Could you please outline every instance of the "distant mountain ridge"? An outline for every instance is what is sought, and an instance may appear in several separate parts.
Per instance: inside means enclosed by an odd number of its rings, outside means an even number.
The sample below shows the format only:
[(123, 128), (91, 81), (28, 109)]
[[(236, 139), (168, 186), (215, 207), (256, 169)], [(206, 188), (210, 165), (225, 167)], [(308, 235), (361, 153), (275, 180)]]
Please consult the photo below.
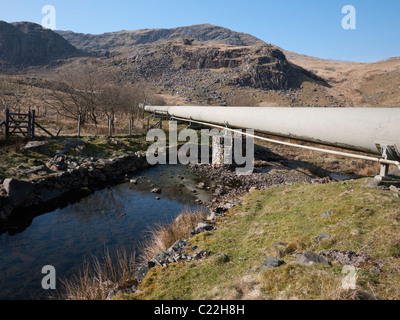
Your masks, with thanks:
[(55, 59), (63, 59), (80, 55), (80, 51), (61, 36), (56, 33), (37, 24), (29, 22), (22, 22), (8, 23), (4, 21), (0, 21), (0, 60), (2, 64), (14, 66), (18, 65), (25, 66), (46, 64)]
[(97, 35), (77, 33), (70, 31), (56, 31), (77, 48), (87, 51), (98, 50), (103, 50), (114, 51), (112, 50), (124, 51), (133, 46), (159, 44), (165, 42), (177, 40), (184, 38), (193, 40), (197, 42), (208, 43), (214, 43), (238, 46), (243, 46), (260, 45), (265, 44), (265, 42), (249, 34), (238, 32), (222, 27), (209, 24), (200, 24), (191, 26), (166, 29), (145, 29), (133, 31), (123, 31), (107, 33)]

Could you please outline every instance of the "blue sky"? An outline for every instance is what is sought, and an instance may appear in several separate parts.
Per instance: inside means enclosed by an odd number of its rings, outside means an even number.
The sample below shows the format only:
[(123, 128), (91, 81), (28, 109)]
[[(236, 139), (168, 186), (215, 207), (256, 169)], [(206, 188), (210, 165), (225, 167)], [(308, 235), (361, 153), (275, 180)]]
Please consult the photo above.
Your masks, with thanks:
[[(191, 0), (116, 0), (112, 1), (98, 0), (0, 0), (0, 19), (8, 22), (21, 21), (29, 21), (41, 24), (43, 18), (42, 7), (46, 5), (53, 5), (56, 10), (56, 28), (60, 30), (70, 30), (77, 32), (98, 34), (106, 32), (152, 28), (169, 28), (204, 23), (209, 23), (229, 28), (238, 31), (249, 33), (265, 41), (279, 46), (287, 50), (322, 58), (351, 61), (372, 62), (394, 56), (400, 56), (400, 43), (399, 39), (400, 23), (400, 0), (384, 0), (380, 1), (362, 0), (251, 0), (244, 1), (234, 0)], [(346, 5), (353, 5), (356, 10), (356, 30), (346, 30), (342, 28), (342, 8)]]

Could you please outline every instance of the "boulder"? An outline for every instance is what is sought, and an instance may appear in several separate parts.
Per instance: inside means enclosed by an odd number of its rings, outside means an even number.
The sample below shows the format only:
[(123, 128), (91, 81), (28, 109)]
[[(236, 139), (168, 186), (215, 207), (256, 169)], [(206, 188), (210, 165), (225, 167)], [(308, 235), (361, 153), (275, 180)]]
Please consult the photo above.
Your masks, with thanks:
[(261, 269), (261, 271), (265, 271), (264, 270), (276, 268), (286, 263), (282, 260), (272, 257), (268, 257), (264, 259)]
[(139, 267), (136, 271), (134, 275), (135, 279), (139, 282), (142, 282), (151, 268), (153, 268), (155, 264), (153, 262), (149, 262), (149, 263), (143, 265)]
[(3, 183), (4, 188), (10, 200), (11, 204), (15, 207), (19, 206), (33, 199), (33, 195), (34, 187), (32, 183), (15, 179), (5, 179)]
[(42, 141), (30, 141), (32, 142), (28, 142), (24, 148), (24, 150), (30, 152), (34, 152), (46, 155), (50, 155), (51, 153), (50, 149), (49, 148), (48, 142)]
[(216, 229), (206, 223), (200, 222), (195, 229), (190, 232), (192, 236), (202, 233), (202, 232), (215, 230)]
[(177, 240), (167, 251), (167, 252), (172, 254), (173, 253), (177, 253), (181, 251), (186, 247), (188, 246), (188, 242), (184, 240)]
[(297, 254), (296, 257), (296, 261), (297, 263), (302, 265), (309, 266), (315, 264), (330, 265), (330, 262), (325, 259), (322, 257), (312, 252), (304, 252), (306, 253)]

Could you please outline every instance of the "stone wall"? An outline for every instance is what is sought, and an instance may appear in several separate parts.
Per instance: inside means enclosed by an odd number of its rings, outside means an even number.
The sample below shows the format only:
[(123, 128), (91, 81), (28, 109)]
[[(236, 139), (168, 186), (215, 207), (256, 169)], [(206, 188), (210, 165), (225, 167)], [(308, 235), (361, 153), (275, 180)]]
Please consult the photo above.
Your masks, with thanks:
[(62, 155), (55, 156), (47, 163), (47, 167), (54, 172), (42, 178), (31, 181), (25, 181), (14, 179), (5, 179), (2, 185), (0, 185), (0, 224), (18, 215), (22, 215), (31, 208), (47, 205), (66, 197), (73, 192), (82, 194), (82, 196), (90, 194), (92, 190), (96, 188), (100, 185), (106, 185), (116, 180), (123, 179), (125, 175), (148, 167), (145, 152), (137, 152), (130, 155), (107, 159), (83, 158), (73, 161), (66, 156)]

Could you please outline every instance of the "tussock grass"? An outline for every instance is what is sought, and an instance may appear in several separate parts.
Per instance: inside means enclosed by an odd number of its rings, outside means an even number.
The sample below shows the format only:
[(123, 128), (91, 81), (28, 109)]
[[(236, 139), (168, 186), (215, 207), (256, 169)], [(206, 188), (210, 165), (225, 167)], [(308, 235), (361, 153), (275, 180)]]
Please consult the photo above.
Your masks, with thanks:
[(190, 235), (190, 231), (196, 227), (200, 219), (206, 219), (206, 211), (193, 211), (189, 209), (185, 209), (171, 224), (157, 224), (149, 230), (150, 236), (148, 240), (143, 243), (141, 256), (142, 260), (147, 261), (151, 260), (158, 252), (166, 251), (170, 247), (178, 240), (187, 239)]
[(135, 256), (133, 253), (129, 255), (125, 249), (120, 249), (115, 255), (114, 260), (107, 249), (102, 260), (93, 256), (92, 260), (85, 263), (80, 273), (68, 280), (62, 280), (62, 289), (60, 295), (55, 299), (66, 300), (105, 300), (111, 290), (113, 290), (134, 279), (135, 260)]

